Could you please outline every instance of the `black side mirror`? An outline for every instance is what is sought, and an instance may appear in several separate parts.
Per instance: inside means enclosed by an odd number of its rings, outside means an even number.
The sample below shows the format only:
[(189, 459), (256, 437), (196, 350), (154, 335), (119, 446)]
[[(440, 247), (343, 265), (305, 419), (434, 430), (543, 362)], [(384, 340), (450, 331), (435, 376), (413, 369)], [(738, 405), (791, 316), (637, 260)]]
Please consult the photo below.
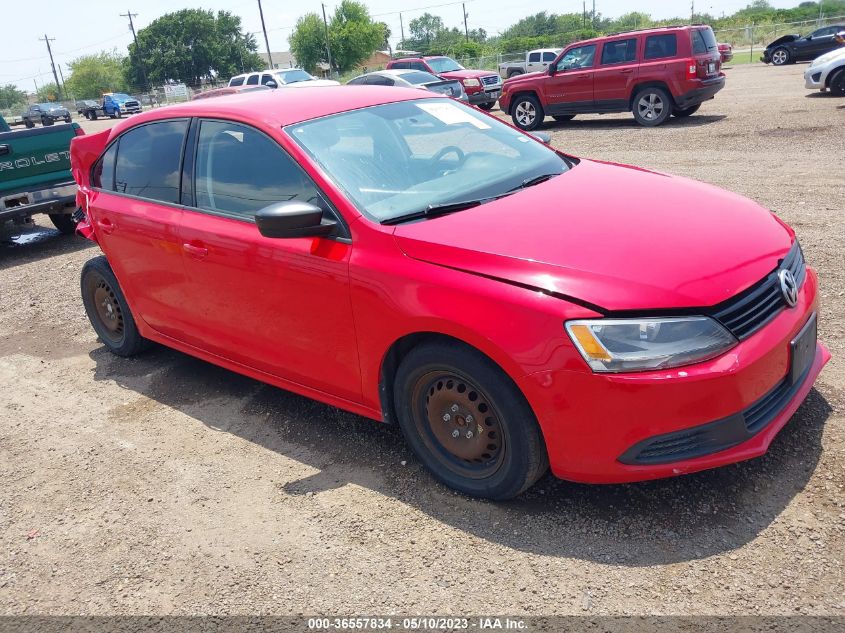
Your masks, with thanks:
[(263, 84), (270, 88), (276, 88), (278, 87), (277, 83), (273, 80), (270, 80)]
[(286, 201), (272, 204), (258, 211), (255, 216), (255, 221), (259, 231), (263, 236), (273, 238), (284, 238), (324, 236), (332, 233), (336, 227), (336, 221), (323, 217), (323, 210), (316, 206), (306, 202)]
[(553, 63), (548, 65), (548, 74), (549, 76), (553, 76), (555, 74), (556, 70), (556, 64)]
[(544, 144), (549, 145), (551, 142), (551, 135), (546, 132), (534, 132), (529, 134)]

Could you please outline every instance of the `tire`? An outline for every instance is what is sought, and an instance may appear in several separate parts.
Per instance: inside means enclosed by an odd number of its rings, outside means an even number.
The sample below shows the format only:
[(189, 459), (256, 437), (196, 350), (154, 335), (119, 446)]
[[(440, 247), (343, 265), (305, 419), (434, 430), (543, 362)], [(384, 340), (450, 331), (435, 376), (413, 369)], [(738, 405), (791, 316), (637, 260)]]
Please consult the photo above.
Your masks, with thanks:
[(490, 103), (489, 101), (488, 103), (484, 103), (478, 104), (479, 108), (485, 111), (489, 111), (492, 110), (495, 105), (495, 102)]
[(54, 124), (54, 121), (51, 119), (46, 117), (42, 117), (41, 122), (42, 122), (42, 126), (50, 126)]
[(555, 115), (552, 117), (555, 121), (560, 122), (566, 122), (570, 121), (575, 118), (576, 115), (572, 114), (573, 115)]
[(633, 105), (632, 109), (635, 120), (642, 126), (653, 127), (663, 124), (671, 115), (673, 108), (671, 97), (664, 89), (657, 87), (647, 87), (636, 94), (633, 100)]
[(70, 116), (66, 117), (65, 116), (64, 121), (67, 123), (71, 123), (72, 120)]
[(26, 119), (25, 122), (25, 127), (30, 129), (35, 127), (35, 123), (28, 119)]
[(677, 108), (672, 111), (673, 116), (681, 118), (690, 116), (697, 112), (702, 104), (698, 104), (685, 109), (679, 109)]
[(83, 113), (83, 115), (85, 119), (90, 121), (91, 119), (91, 113), (87, 111)]
[(116, 116), (118, 119), (122, 118), (122, 113), (119, 109), (118, 111), (117, 109)]
[(83, 267), (80, 280), (83, 303), (88, 317), (97, 335), (109, 351), (118, 356), (129, 357), (137, 354), (148, 348), (151, 343), (140, 335), (131, 312), (117, 281), (105, 257), (101, 256), (89, 260)]
[(508, 71), (507, 76), (508, 79), (524, 74), (523, 71), (517, 69), (515, 70)]
[(511, 105), (512, 119), (515, 125), (519, 128), (526, 131), (532, 131), (539, 127), (542, 123), (545, 115), (542, 106), (536, 97), (532, 95), (522, 95), (517, 97)]
[(525, 398), (510, 378), (489, 359), (476, 350), (457, 344), (434, 343), (417, 346), (409, 352), (399, 365), (393, 387), (398, 423), (410, 448), (437, 480), (449, 487), (471, 496), (497, 500), (512, 499), (534, 484), (548, 469), (548, 456), (538, 423)]
[(96, 111), (94, 111), (90, 113), (90, 120), (96, 120), (98, 119), (98, 115)]
[(845, 68), (842, 68), (835, 73), (830, 79), (829, 84), (830, 93), (835, 96), (845, 97)]
[(772, 52), (771, 57), (771, 63), (776, 66), (780, 66), (788, 64), (792, 62), (792, 55), (788, 49), (784, 47), (778, 47)]
[(49, 215), (50, 219), (54, 226), (64, 235), (74, 235), (76, 230), (77, 223), (71, 214), (54, 213)]

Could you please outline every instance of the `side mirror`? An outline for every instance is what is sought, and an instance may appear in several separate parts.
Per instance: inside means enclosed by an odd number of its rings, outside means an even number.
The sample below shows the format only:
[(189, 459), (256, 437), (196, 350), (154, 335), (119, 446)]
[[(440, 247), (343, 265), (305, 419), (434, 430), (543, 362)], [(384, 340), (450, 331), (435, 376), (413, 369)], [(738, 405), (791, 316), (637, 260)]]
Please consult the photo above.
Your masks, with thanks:
[(337, 223), (332, 220), (323, 218), (323, 210), (312, 204), (304, 202), (287, 201), (272, 204), (258, 211), (255, 216), (255, 221), (259, 231), (263, 236), (273, 238), (286, 238), (324, 236), (334, 232)]
[(276, 88), (279, 86), (278, 85), (274, 80), (270, 80), (263, 84), (270, 88)]
[(553, 76), (555, 74), (556, 70), (556, 64), (549, 64), (548, 69), (548, 74), (549, 76)]
[(544, 144), (549, 145), (551, 142), (551, 135), (546, 132), (534, 132), (529, 134)]

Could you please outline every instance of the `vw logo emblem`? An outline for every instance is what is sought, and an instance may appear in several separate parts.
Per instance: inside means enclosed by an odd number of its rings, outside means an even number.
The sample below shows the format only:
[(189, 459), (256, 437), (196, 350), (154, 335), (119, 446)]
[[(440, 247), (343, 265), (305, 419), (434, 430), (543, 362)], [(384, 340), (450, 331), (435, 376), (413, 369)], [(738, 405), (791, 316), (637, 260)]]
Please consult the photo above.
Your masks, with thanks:
[(782, 294), (788, 306), (793, 307), (797, 304), (798, 296), (798, 287), (794, 276), (790, 270), (786, 269), (781, 269), (778, 273), (778, 277)]

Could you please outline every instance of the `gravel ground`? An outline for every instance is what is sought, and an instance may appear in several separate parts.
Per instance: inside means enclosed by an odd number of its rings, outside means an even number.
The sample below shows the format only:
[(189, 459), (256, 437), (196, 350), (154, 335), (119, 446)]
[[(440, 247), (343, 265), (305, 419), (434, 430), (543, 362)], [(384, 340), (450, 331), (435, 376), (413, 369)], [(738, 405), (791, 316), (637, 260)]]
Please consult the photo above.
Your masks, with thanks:
[[(747, 66), (729, 70), (729, 86), (691, 118), (656, 129), (638, 128), (629, 115), (579, 117), (569, 124), (549, 126), (557, 146), (577, 155), (634, 164), (699, 179), (745, 194), (773, 209), (797, 230), (808, 260), (820, 270), (823, 300), (819, 334), (835, 354), (810, 396), (764, 457), (745, 463), (672, 480), (621, 486), (583, 486), (547, 478), (517, 501), (497, 504), (466, 499), (433, 482), (405, 448), (397, 431), (242, 377), (164, 348), (129, 361), (106, 354), (89, 327), (79, 298), (78, 274), (83, 262), (99, 252), (85, 241), (38, 227), (0, 245), (0, 478), (0, 614), (424, 614), (845, 614), (845, 362), (845, 282), (842, 145), (845, 101), (804, 92), (801, 66), (778, 68)], [(90, 130), (112, 124), (108, 121), (84, 124)]]

